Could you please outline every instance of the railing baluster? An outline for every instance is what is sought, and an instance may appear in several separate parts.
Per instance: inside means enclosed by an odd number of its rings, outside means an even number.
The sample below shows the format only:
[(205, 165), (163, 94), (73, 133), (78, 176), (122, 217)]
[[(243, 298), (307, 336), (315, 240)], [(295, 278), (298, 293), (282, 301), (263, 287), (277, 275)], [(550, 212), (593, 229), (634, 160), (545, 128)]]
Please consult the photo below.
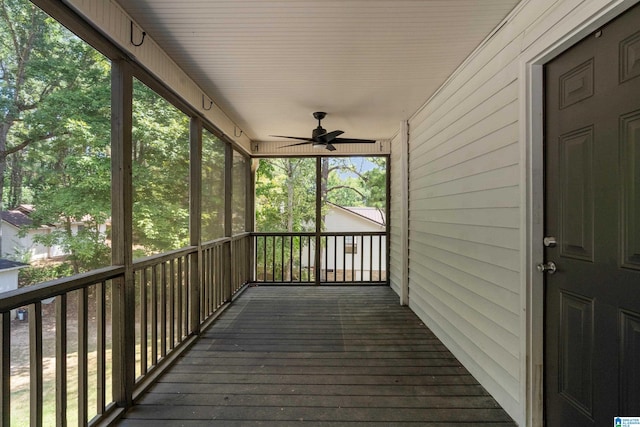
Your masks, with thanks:
[(207, 265), (209, 255), (208, 251), (203, 253), (201, 258), (202, 262), (201, 266), (202, 270), (202, 282), (200, 288), (200, 318), (201, 320), (206, 317), (206, 313), (208, 309), (210, 302), (210, 291), (211, 293), (210, 285), (206, 272), (208, 270)]
[(42, 316), (41, 303), (37, 302), (29, 306), (28, 314), (29, 322), (29, 341), (30, 363), (30, 423), (32, 427), (40, 427), (43, 423), (43, 369), (42, 326)]
[(304, 239), (301, 235), (298, 239), (299, 246), (298, 251), (299, 251), (298, 258), (299, 278), (299, 282), (303, 282), (303, 268), (302, 263), (303, 265), (302, 249), (304, 241)]
[(105, 410), (106, 394), (106, 306), (106, 282), (100, 282), (96, 284), (96, 310), (97, 332), (97, 350), (96, 348), (97, 357), (97, 414), (103, 414)]
[(351, 281), (354, 282), (355, 280), (355, 269), (354, 271), (355, 265), (355, 256), (357, 249), (357, 245), (356, 236), (352, 235), (351, 238), (352, 245), (351, 252)]
[(151, 360), (152, 366), (156, 365), (158, 360), (158, 295), (157, 266), (153, 265), (151, 272), (151, 336)]
[(379, 244), (378, 252), (379, 256), (378, 257), (378, 280), (381, 281), (382, 279), (382, 236), (378, 236), (378, 246)]
[(364, 282), (365, 281), (364, 268), (364, 242), (365, 236), (360, 236), (359, 250), (360, 256), (360, 281)]
[(161, 326), (160, 331), (160, 354), (161, 358), (166, 357), (167, 341), (167, 279), (166, 262), (164, 262), (159, 265), (160, 273), (159, 283), (160, 289), (160, 322)]
[[(213, 275), (211, 275), (208, 285), (210, 288), (210, 293), (213, 297), (212, 296), (213, 302), (212, 300), (210, 312), (211, 313), (214, 311), (216, 306), (217, 306), (222, 294), (224, 293), (225, 289), (216, 282)], [(216, 255), (215, 251), (211, 251), (209, 255), (210, 260), (209, 264), (209, 268), (213, 271), (215, 270)], [(234, 269), (232, 265), (231, 275), (233, 273)], [(231, 283), (231, 292), (233, 288), (233, 283)], [(231, 258), (231, 262), (233, 265), (234, 260)], [(230, 245), (232, 251), (234, 250)], [(233, 277), (231, 280), (233, 281)], [(232, 245), (232, 243), (229, 244)]]
[(183, 316), (186, 311), (183, 306), (183, 286), (184, 284), (182, 278), (182, 267), (183, 257), (180, 257), (177, 261), (177, 305), (179, 312), (177, 318), (177, 339), (179, 343), (185, 335), (183, 329)]
[(169, 348), (172, 349), (175, 347), (175, 323), (176, 325), (175, 310), (176, 303), (175, 290), (176, 281), (175, 274), (175, 267), (176, 259), (170, 261), (169, 284), (169, 299), (170, 303), (169, 310), (169, 316), (170, 322), (169, 326), (170, 330), (169, 337)]
[(272, 271), (271, 269), (272, 282), (275, 282), (276, 274), (276, 236), (272, 236)]
[(55, 344), (56, 352), (56, 425), (60, 427), (66, 427), (67, 423), (67, 294), (63, 294), (56, 297), (56, 346)]
[(140, 338), (141, 370), (141, 376), (143, 376), (147, 373), (148, 367), (148, 295), (147, 291), (148, 277), (148, 269), (144, 268), (141, 273), (140, 290)]
[(0, 352), (0, 427), (10, 427), (11, 414), (10, 401), (10, 360), (11, 338), (11, 325), (10, 321), (11, 311), (0, 313), (0, 345), (1, 343)]
[[(307, 261), (308, 268), (307, 272), (308, 276), (308, 281), (311, 282), (315, 280), (312, 276), (312, 272), (316, 269), (313, 268), (314, 266), (311, 261), (312, 259), (312, 252), (311, 250), (312, 246), (311, 241), (312, 243), (312, 236), (308, 236), (308, 244), (309, 250), (307, 256), (308, 254), (308, 263)], [(318, 248), (314, 248), (314, 250), (316, 249)], [(314, 238), (315, 240), (315, 235)]]
[(86, 425), (88, 421), (88, 293), (87, 288), (82, 288), (78, 290), (78, 378), (78, 421), (79, 425)]
[(219, 288), (215, 286), (213, 279), (210, 273), (211, 266), (213, 259), (213, 251), (209, 251), (206, 258), (206, 262), (203, 267), (207, 272), (207, 280), (206, 284), (207, 290), (207, 311), (204, 316), (207, 317), (214, 311), (216, 305), (219, 298), (218, 294)]
[(342, 235), (342, 249), (343, 247), (342, 253), (343, 257), (342, 262), (342, 272), (343, 270), (342, 278), (342, 282), (346, 281), (347, 270), (345, 269), (347, 268), (346, 263), (346, 236)]
[(373, 237), (371, 237), (370, 242), (370, 249), (369, 253), (370, 261), (369, 259), (370, 276), (370, 280), (373, 281), (374, 270), (373, 259)]
[(293, 244), (294, 238), (293, 236), (289, 236), (289, 255), (288, 259), (289, 269), (288, 267), (289, 274), (288, 281), (291, 283), (293, 280), (294, 275), (293, 262), (293, 249), (294, 245)]
[(285, 241), (284, 236), (280, 236), (280, 271), (280, 281), (283, 282), (285, 281), (284, 276), (284, 257), (285, 249), (284, 251), (285, 245)]

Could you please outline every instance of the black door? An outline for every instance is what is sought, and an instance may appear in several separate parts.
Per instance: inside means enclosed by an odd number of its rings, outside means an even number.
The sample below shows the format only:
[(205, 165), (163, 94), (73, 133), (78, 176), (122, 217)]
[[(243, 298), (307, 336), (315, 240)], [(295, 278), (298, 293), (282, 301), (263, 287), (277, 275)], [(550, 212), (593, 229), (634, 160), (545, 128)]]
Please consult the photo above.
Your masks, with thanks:
[(547, 269), (545, 283), (545, 416), (547, 426), (611, 426), (614, 416), (640, 416), (640, 7), (636, 6), (548, 64), (545, 71), (545, 235), (556, 239), (546, 239), (545, 260), (548, 269), (554, 262), (558, 270), (552, 275)]

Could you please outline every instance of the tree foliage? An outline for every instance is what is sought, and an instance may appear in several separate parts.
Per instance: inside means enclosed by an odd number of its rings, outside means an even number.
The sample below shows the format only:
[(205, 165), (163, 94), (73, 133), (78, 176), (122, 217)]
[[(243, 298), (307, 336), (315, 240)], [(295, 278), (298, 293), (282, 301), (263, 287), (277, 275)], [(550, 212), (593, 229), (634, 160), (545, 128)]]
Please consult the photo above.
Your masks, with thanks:
[[(261, 159), (256, 181), (256, 226), (259, 231), (315, 231), (315, 212), (316, 182), (315, 159), (305, 158), (276, 158), (274, 159)], [(336, 158), (326, 157), (321, 159), (321, 182), (320, 195), (322, 208), (321, 217), (323, 219), (327, 202), (347, 207), (366, 206), (384, 209), (386, 205), (386, 159), (378, 157), (364, 158)]]
[(315, 227), (315, 196), (316, 192), (315, 173), (315, 159), (303, 158), (277, 158), (273, 159), (261, 159), (256, 176), (256, 227), (258, 231), (283, 231), (294, 232), (313, 231)]
[(137, 80), (134, 82), (133, 159), (134, 203), (133, 215), (134, 239), (141, 256), (179, 248), (188, 245), (189, 241), (189, 118), (175, 107)]
[[(33, 226), (54, 225), (53, 232), (36, 236), (37, 243), (60, 247), (67, 254), (66, 263), (75, 273), (110, 264), (110, 232), (103, 229), (111, 217), (111, 106), (110, 62), (94, 49), (26, 0), (0, 0), (0, 199), (4, 209), (24, 204), (34, 204)], [(137, 80), (134, 89), (133, 169), (134, 181), (134, 235), (140, 254), (156, 253), (188, 245), (189, 232), (189, 118)], [(54, 270), (62, 274), (70, 270), (62, 267)], [(34, 279), (42, 275), (30, 274)]]

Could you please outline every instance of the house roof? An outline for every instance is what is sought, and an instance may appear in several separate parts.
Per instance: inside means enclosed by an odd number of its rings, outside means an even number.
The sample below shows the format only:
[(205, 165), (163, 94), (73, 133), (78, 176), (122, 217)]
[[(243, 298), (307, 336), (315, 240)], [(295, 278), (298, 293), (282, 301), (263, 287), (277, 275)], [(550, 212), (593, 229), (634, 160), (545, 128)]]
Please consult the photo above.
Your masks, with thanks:
[(2, 220), (16, 227), (20, 227), (27, 226), (31, 225), (33, 221), (29, 218), (30, 217), (21, 210), (15, 209), (17, 210), (2, 211), (1, 216)]
[(385, 214), (384, 210), (374, 207), (346, 207), (337, 205), (332, 203), (327, 203), (330, 205), (349, 212), (353, 214), (371, 221), (383, 226), (385, 225)]
[(29, 264), (24, 263), (10, 260), (6, 259), (0, 259), (0, 271), (15, 269), (27, 267)]

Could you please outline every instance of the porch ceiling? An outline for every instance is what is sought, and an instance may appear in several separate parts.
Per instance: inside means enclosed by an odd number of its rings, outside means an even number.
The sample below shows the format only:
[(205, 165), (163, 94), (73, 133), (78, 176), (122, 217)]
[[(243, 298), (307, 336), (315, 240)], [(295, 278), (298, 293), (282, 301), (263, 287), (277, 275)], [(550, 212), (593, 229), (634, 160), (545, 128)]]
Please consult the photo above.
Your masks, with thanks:
[(397, 131), (401, 120), (409, 118), (434, 92), (483, 39), (488, 35), (520, 0), (180, 0), (118, 0), (121, 6), (194, 80), (253, 141), (273, 141), (271, 134), (309, 136), (316, 123), (310, 113), (323, 110), (329, 113), (323, 124), (327, 130), (342, 129), (350, 138), (390, 139)]

